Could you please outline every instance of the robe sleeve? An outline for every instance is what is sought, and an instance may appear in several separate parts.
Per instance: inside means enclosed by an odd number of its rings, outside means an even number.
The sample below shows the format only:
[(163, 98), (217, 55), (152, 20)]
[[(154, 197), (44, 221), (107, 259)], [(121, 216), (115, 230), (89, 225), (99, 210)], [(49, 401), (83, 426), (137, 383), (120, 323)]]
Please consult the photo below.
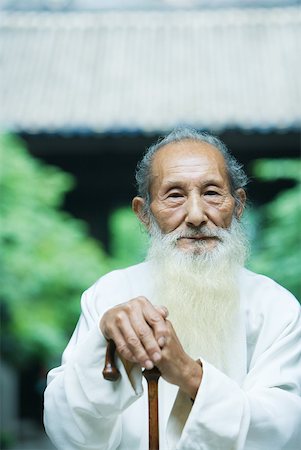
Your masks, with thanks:
[(44, 421), (46, 432), (59, 450), (100, 450), (104, 449), (111, 450), (117, 449), (120, 443), (122, 431), (121, 413), (143, 394), (141, 370), (135, 366), (128, 377), (124, 367), (118, 357), (116, 362), (121, 374), (120, 380), (113, 382), (104, 380), (102, 374), (105, 359), (106, 341), (99, 328), (99, 319), (95, 309), (95, 302), (87, 301), (85, 293), (82, 298), (82, 313), (74, 333), (63, 355), (61, 366), (49, 372), (44, 399)]
[(193, 406), (177, 446), (177, 450), (265, 450), (269, 449), (278, 450), (299, 450), (301, 443), (301, 332), (300, 307), (296, 302), (285, 303), (287, 310), (275, 306), (260, 325), (261, 329), (256, 342), (248, 373), (241, 386), (204, 360), (203, 367), (203, 379)]

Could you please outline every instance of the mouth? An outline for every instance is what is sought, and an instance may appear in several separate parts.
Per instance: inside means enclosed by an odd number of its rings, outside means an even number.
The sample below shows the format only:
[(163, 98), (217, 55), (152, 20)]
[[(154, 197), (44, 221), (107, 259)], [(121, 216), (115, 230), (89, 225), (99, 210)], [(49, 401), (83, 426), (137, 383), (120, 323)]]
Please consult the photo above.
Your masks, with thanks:
[(198, 236), (183, 236), (179, 238), (178, 237), (178, 241), (180, 240), (197, 241), (202, 241), (215, 240), (219, 240), (219, 238), (215, 236), (206, 236), (200, 235)]

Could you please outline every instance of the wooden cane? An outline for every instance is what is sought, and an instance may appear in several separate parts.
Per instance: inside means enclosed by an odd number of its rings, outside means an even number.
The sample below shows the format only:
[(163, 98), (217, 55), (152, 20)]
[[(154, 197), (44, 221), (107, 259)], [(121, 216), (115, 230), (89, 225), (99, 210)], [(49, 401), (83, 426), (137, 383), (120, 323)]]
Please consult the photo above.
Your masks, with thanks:
[[(149, 450), (159, 450), (159, 432), (158, 409), (158, 381), (161, 374), (159, 370), (155, 367), (150, 370), (144, 370), (143, 375), (147, 381), (148, 385), (148, 396), (149, 418)], [(116, 366), (115, 361), (115, 352), (116, 348), (115, 344), (113, 340), (109, 340), (107, 346), (105, 362), (105, 366), (102, 373), (105, 379), (109, 381), (115, 381), (119, 379), (120, 373)]]
[(159, 450), (159, 432), (158, 409), (158, 382), (161, 375), (160, 371), (155, 367), (152, 369), (143, 371), (143, 375), (147, 381), (148, 385), (148, 396), (149, 418), (149, 450)]

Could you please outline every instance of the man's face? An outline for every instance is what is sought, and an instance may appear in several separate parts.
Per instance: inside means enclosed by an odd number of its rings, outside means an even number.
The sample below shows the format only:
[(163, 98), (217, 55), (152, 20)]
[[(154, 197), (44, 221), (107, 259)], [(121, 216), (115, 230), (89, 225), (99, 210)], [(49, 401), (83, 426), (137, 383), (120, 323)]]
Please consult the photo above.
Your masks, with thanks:
[[(186, 140), (181, 142), (168, 144), (160, 149), (154, 156), (152, 167), (151, 192), (151, 200), (150, 209), (160, 228), (165, 235), (175, 231), (182, 233), (182, 237), (177, 240), (177, 248), (185, 250), (194, 250), (202, 244), (201, 248), (214, 248), (219, 239), (213, 233), (218, 227), (228, 228), (231, 223), (235, 207), (235, 200), (231, 194), (229, 182), (224, 159), (220, 152), (210, 144)], [(210, 230), (212, 235), (208, 236), (202, 229)]]

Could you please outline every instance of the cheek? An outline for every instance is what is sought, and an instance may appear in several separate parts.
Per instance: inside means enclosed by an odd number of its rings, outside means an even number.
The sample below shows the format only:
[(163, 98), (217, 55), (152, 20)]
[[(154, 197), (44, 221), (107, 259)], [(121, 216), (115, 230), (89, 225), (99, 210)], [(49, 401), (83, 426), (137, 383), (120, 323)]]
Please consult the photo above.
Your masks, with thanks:
[(169, 207), (156, 208), (151, 206), (152, 212), (160, 228), (164, 233), (168, 233), (173, 231), (181, 225), (185, 219), (185, 207), (181, 206), (171, 208)]
[(220, 227), (227, 228), (230, 226), (232, 219), (234, 211), (234, 208), (235, 204), (234, 199), (229, 199), (222, 205), (218, 207), (209, 207), (207, 211), (208, 211), (208, 219), (214, 223), (215, 225)]

